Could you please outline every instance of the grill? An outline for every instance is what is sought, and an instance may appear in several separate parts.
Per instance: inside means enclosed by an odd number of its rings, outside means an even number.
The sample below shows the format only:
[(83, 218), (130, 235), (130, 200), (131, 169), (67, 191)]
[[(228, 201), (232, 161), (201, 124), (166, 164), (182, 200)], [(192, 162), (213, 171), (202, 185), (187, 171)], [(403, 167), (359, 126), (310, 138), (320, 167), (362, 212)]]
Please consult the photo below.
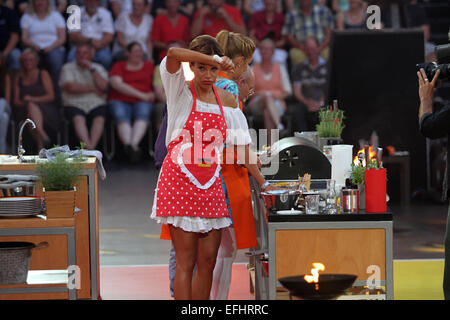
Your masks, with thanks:
[(261, 156), (261, 160), (265, 167), (279, 168), (275, 172), (271, 172), (265, 176), (267, 180), (283, 180), (298, 179), (298, 175), (302, 176), (306, 173), (311, 174), (312, 179), (331, 179), (331, 164), (328, 159), (313, 142), (305, 138), (299, 137), (289, 137), (280, 140), (271, 146), (270, 154)]

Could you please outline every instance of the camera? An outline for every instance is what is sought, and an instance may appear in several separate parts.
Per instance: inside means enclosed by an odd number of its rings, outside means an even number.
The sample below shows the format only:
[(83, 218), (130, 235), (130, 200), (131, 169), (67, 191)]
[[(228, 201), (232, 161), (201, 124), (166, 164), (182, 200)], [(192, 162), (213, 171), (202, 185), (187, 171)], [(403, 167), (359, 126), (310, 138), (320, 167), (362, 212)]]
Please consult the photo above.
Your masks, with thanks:
[(440, 72), (438, 80), (446, 80), (450, 79), (450, 63), (443, 63), (443, 60), (447, 61), (450, 57), (450, 43), (448, 44), (436, 46), (435, 50), (435, 54), (438, 62), (430, 62), (418, 64), (416, 65), (418, 72), (422, 67), (425, 72), (428, 79), (433, 79), (438, 69)]

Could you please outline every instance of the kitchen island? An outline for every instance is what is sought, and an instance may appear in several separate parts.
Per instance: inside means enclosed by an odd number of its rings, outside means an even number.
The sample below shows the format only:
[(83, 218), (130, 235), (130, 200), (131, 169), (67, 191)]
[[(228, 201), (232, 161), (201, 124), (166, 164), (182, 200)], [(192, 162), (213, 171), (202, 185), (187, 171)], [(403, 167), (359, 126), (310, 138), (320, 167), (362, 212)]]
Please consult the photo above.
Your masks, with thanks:
[[(39, 250), (33, 250), (28, 275), (27, 284), (5, 285), (0, 285), (0, 300), (9, 299), (98, 299), (100, 295), (99, 271), (98, 192), (98, 180), (97, 159), (89, 156), (82, 164), (83, 168), (77, 188), (75, 206), (81, 210), (75, 213), (73, 218), (64, 218), (48, 219), (43, 215), (21, 218), (0, 218), (0, 241), (25, 241), (37, 244), (44, 241), (49, 243), (49, 247)], [(46, 161), (35, 156), (24, 156), (26, 162), (10, 161), (0, 163), (0, 175), (18, 174), (23, 175), (35, 175), (37, 162)], [(36, 192), (38, 196), (43, 196), (43, 191), (38, 185)], [(75, 276), (75, 270), (77, 270), (76, 275), (79, 276), (74, 283), (70, 282), (71, 276)]]
[(277, 287), (281, 286), (278, 282), (278, 278), (297, 275), (310, 274), (313, 262), (319, 262), (325, 265), (323, 273), (342, 274), (355, 274), (357, 278), (353, 286), (364, 286), (374, 284), (384, 287), (385, 299), (393, 300), (393, 230), (392, 213), (367, 213), (361, 210), (357, 213), (348, 214), (286, 215), (269, 214), (268, 221), (268, 253), (269, 258), (268, 291), (268, 299), (277, 299)]

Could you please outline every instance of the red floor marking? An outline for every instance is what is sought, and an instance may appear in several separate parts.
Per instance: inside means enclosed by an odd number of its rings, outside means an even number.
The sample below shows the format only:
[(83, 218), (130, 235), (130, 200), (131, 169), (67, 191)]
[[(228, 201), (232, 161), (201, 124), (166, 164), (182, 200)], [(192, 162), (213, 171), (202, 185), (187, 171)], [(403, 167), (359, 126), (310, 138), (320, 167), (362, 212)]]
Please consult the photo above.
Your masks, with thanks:
[[(106, 267), (100, 267), (100, 278), (101, 298), (104, 300), (171, 300), (169, 289), (168, 266), (110, 266)], [(231, 300), (254, 300), (254, 296), (250, 292), (250, 285), (249, 274), (245, 264), (235, 264), (233, 267), (232, 280), (229, 298)]]

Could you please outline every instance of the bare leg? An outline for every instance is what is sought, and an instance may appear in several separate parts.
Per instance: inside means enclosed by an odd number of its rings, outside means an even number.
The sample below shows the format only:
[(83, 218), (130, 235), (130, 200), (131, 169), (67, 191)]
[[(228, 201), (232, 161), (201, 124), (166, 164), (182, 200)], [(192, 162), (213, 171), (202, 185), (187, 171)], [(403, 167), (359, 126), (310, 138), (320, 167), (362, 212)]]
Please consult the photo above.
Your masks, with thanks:
[(134, 123), (132, 128), (131, 145), (134, 150), (137, 150), (140, 142), (144, 136), (146, 132), (148, 126), (147, 121), (143, 120), (136, 120)]
[(221, 239), (221, 234), (222, 230), (216, 230), (214, 229), (206, 234), (201, 234), (198, 241), (197, 270), (195, 274), (192, 289), (192, 299), (197, 300), (209, 300), (214, 270), (217, 255)]
[(176, 254), (176, 271), (174, 281), (174, 296), (175, 300), (192, 300), (192, 276), (197, 254), (198, 238), (198, 233), (187, 232), (180, 228), (169, 225), (169, 229)]
[(119, 137), (123, 144), (126, 145), (130, 145), (131, 143), (132, 129), (130, 123), (126, 122), (122, 122), (118, 124), (118, 131)]
[(76, 115), (73, 119), (74, 128), (78, 138), (88, 146), (90, 145), (91, 141), (90, 141), (88, 129), (86, 123), (86, 119), (84, 116), (80, 115)]
[(50, 140), (44, 129), (44, 121), (42, 113), (38, 105), (32, 102), (30, 102), (27, 106), (28, 117), (35, 123), (36, 127), (36, 129), (31, 130), (31, 133), (37, 144), (38, 150), (42, 150), (44, 141), (48, 141)]
[(87, 145), (88, 149), (93, 150), (96, 148), (101, 137), (104, 129), (105, 118), (102, 116), (98, 116), (93, 119), (91, 127), (90, 140), (90, 145)]

